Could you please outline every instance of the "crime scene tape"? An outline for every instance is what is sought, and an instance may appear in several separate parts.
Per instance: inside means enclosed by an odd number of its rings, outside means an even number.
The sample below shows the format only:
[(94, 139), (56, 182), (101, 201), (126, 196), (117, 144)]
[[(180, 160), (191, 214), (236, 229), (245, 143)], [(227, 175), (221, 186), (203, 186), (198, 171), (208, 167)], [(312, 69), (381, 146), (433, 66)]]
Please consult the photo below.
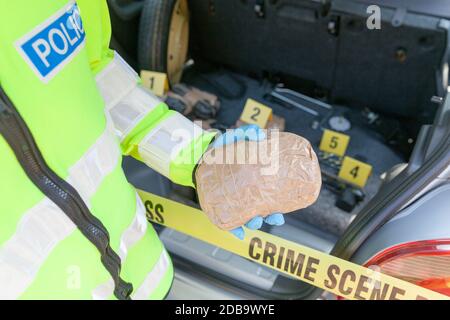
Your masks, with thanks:
[(144, 203), (148, 220), (183, 233), (246, 258), (327, 291), (347, 299), (356, 300), (448, 300), (449, 297), (416, 285), (325, 253), (281, 238), (261, 231), (246, 230), (246, 238), (242, 241), (234, 237), (230, 233), (219, 229), (209, 221), (207, 217), (202, 211), (153, 194), (137, 190)]

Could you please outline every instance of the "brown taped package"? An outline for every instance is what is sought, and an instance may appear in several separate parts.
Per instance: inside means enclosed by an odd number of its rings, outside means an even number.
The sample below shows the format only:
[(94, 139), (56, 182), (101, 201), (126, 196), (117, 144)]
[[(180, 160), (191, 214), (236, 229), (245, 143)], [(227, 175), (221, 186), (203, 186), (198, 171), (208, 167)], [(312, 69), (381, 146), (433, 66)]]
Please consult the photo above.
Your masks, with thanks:
[(243, 141), (223, 147), (209, 150), (203, 157), (196, 173), (197, 190), (201, 207), (213, 223), (220, 228), (226, 230), (231, 230), (243, 225), (256, 216), (264, 217), (272, 213), (287, 213), (310, 206), (317, 200), (321, 186), (321, 172), (317, 157), (310, 144), (306, 139), (291, 133), (273, 133), (268, 135), (267, 139), (261, 142)]
[(283, 131), (285, 130), (285, 122), (286, 122), (284, 118), (276, 115), (272, 115), (272, 119), (268, 122), (267, 127), (267, 129), (269, 129)]

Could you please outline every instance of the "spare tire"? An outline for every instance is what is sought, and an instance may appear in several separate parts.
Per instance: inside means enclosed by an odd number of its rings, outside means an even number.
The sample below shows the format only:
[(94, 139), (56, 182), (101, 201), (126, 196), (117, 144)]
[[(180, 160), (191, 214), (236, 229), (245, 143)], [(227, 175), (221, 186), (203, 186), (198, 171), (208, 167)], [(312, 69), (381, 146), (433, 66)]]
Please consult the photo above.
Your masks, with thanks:
[(187, 0), (146, 0), (142, 10), (139, 30), (138, 49), (138, 60), (140, 69), (167, 73), (169, 80), (172, 85), (178, 83), (181, 79), (183, 68), (187, 58), (189, 37), (189, 12)]

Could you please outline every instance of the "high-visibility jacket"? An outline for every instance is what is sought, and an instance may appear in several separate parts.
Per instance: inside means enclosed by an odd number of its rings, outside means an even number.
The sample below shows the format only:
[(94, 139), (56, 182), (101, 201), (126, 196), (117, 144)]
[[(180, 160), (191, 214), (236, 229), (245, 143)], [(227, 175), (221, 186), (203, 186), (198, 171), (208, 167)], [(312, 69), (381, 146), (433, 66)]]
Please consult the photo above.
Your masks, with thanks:
[[(118, 55), (109, 49), (111, 30), (106, 0), (0, 0), (0, 84), (26, 123), (46, 163), (56, 174), (74, 187), (94, 216), (100, 220), (109, 232), (112, 249), (119, 255), (122, 265), (120, 276), (133, 286), (132, 299), (164, 298), (170, 288), (173, 276), (172, 264), (154, 229), (146, 221), (144, 208), (134, 189), (127, 181), (121, 167), (122, 155), (132, 155), (177, 183), (192, 187), (192, 173), (197, 162), (213, 138), (213, 134), (206, 133), (179, 114), (169, 110), (166, 105), (140, 86), (138, 76)], [(80, 231), (61, 209), (30, 181), (5, 139), (0, 134), (0, 299), (113, 299), (114, 284), (113, 279), (101, 262), (99, 251)]]

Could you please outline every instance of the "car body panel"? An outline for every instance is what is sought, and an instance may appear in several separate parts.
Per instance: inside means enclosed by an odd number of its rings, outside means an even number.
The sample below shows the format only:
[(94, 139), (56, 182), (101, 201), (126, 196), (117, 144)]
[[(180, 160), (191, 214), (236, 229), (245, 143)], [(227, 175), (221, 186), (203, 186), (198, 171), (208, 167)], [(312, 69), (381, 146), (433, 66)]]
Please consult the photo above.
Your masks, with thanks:
[(374, 233), (359, 249), (355, 254), (352, 261), (359, 264), (363, 264), (370, 260), (373, 256), (387, 248), (401, 244), (418, 241), (438, 239), (450, 239), (450, 184), (446, 184), (431, 191), (403, 210)]

